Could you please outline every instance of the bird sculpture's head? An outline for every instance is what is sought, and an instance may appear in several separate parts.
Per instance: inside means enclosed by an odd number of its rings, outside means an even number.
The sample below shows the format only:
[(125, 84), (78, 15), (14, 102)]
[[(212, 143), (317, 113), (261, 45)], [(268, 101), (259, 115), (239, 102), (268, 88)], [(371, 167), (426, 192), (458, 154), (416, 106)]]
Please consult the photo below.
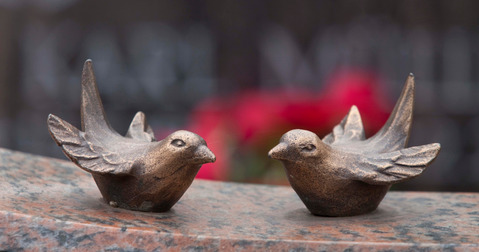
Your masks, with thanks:
[(199, 169), (202, 164), (215, 162), (216, 158), (212, 151), (207, 147), (206, 142), (203, 138), (196, 134), (188, 131), (181, 130), (173, 133), (157, 143), (149, 150), (148, 155), (143, 160), (142, 165), (145, 169), (140, 172), (141, 174), (160, 173), (156, 176), (166, 177), (175, 173), (180, 169), (187, 167), (191, 167), (190, 171)]
[(325, 151), (326, 146), (320, 139), (317, 135), (312, 132), (304, 130), (295, 129), (288, 132), (284, 134), (280, 140), (280, 143), (270, 150), (268, 154), (269, 157), (275, 159), (285, 162), (301, 162), (309, 160), (309, 159), (321, 157), (322, 153)]
[(164, 139), (164, 146), (171, 158), (176, 159), (176, 162), (181, 163), (185, 162), (189, 164), (199, 164), (211, 163), (216, 161), (216, 157), (212, 152), (207, 146), (206, 142), (203, 138), (196, 134), (188, 131), (181, 130), (173, 133)]

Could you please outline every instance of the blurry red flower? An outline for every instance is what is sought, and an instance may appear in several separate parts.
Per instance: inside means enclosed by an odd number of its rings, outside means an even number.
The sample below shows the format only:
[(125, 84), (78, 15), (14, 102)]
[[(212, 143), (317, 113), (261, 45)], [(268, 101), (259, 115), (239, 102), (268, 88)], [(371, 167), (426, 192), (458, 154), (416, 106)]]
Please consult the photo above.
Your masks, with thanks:
[[(330, 77), (320, 92), (313, 92), (309, 90), (286, 90), (282, 89), (266, 91), (250, 90), (231, 97), (221, 98), (217, 97), (211, 98), (198, 105), (191, 115), (191, 124), (189, 129), (204, 137), (210, 148), (217, 156), (217, 163), (202, 166), (197, 177), (207, 179), (231, 180), (231, 168), (236, 158), (240, 162), (250, 165), (257, 163), (260, 170), (269, 161), (257, 160), (259, 156), (267, 160), (267, 150), (276, 144), (282, 134), (291, 129), (298, 128), (310, 130), (316, 133), (321, 137), (330, 132), (335, 125), (346, 115), (352, 105), (356, 105), (361, 113), (367, 134), (371, 135), (381, 127), (387, 119), (391, 108), (391, 104), (377, 75), (369, 71), (349, 69), (337, 72)], [(246, 162), (254, 158), (257, 162)]]

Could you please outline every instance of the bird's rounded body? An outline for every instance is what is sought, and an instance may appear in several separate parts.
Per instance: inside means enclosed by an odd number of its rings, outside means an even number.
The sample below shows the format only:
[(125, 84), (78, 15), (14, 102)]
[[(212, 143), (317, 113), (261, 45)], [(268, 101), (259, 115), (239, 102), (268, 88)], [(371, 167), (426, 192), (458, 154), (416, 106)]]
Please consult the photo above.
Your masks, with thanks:
[[(194, 178), (204, 162), (213, 160), (204, 140), (196, 134), (186, 131), (178, 131), (169, 136), (165, 139), (155, 143), (147, 148), (144, 155), (140, 157), (132, 164), (133, 168), (130, 175), (124, 176), (113, 176), (109, 174), (97, 174), (93, 173), (92, 175), (105, 201), (122, 208), (133, 210), (144, 211), (161, 212), (169, 210), (182, 196), (193, 182)], [(178, 148), (169, 144), (176, 139), (184, 139), (186, 149), (175, 151)], [(196, 157), (201, 158), (197, 161), (193, 160)]]
[(292, 187), (310, 212), (316, 215), (325, 216), (348, 216), (364, 214), (375, 210), (386, 194), (391, 185), (373, 185), (343, 177), (339, 175), (335, 175), (328, 165), (323, 166), (298, 168), (298, 165), (285, 163), (287, 176)]
[(110, 204), (122, 208), (139, 211), (158, 212), (168, 211), (183, 195), (192, 183), (201, 165), (194, 165), (192, 166), (180, 167), (174, 176), (170, 176), (165, 178), (161, 178), (148, 174), (137, 177), (131, 176), (117, 176), (94, 174), (92, 175), (105, 201)]

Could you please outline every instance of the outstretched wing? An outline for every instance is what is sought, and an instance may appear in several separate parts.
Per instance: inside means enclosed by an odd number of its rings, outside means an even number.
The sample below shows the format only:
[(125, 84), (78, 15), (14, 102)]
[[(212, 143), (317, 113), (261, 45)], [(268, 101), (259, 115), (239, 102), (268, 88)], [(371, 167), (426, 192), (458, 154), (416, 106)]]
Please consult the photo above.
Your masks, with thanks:
[(152, 128), (147, 124), (146, 117), (144, 113), (140, 111), (141, 112), (137, 112), (131, 123), (128, 131), (126, 135), (126, 137), (145, 141), (152, 142), (156, 141)]
[[(120, 139), (111, 139), (107, 141), (115, 141), (115, 143), (107, 142), (98, 139), (93, 135), (81, 131), (67, 122), (54, 115), (48, 115), (48, 126), (51, 136), (62, 149), (66, 156), (81, 168), (91, 173), (103, 174), (126, 175), (130, 174), (134, 163), (141, 154), (136, 150), (147, 149), (139, 143), (126, 143)], [(114, 148), (110, 147), (115, 144)]]
[(423, 171), (437, 156), (440, 150), (440, 144), (435, 143), (421, 146), (417, 146), (377, 155), (366, 156), (358, 155), (359, 159), (357, 162), (351, 162), (354, 167), (350, 169), (346, 169), (349, 174), (352, 178), (369, 184), (378, 185), (385, 185), (400, 182), (414, 177), (420, 175)]
[(322, 142), (332, 145), (337, 144), (343, 142), (360, 141), (365, 139), (365, 134), (360, 114), (356, 106), (352, 106), (348, 114), (344, 118), (341, 123), (335, 126), (332, 132), (323, 138)]

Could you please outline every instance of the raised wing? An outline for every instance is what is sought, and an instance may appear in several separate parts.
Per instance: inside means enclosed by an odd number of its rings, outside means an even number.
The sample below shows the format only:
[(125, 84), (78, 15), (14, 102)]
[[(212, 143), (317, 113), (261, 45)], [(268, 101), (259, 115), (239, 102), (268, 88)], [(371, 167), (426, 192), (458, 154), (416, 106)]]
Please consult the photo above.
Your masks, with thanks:
[(367, 147), (379, 153), (388, 152), (404, 148), (407, 144), (409, 137), (412, 120), (414, 104), (414, 96), (415, 84), (414, 77), (411, 73), (407, 79), (405, 85), (393, 111), (384, 126), (373, 136), (364, 142)]
[(91, 60), (87, 60), (84, 64), (82, 72), (81, 85), (82, 90), (81, 99), (81, 123), (83, 132), (95, 132), (96, 134), (109, 135), (107, 136), (113, 135), (120, 136), (110, 125), (105, 113), (96, 82), (96, 81)]
[(360, 141), (365, 139), (365, 134), (360, 114), (356, 106), (352, 106), (349, 112), (340, 123), (341, 124), (336, 125), (331, 133), (324, 137), (322, 141), (328, 144), (332, 145), (344, 142)]
[(101, 101), (93, 71), (91, 60), (87, 60), (83, 67), (81, 84), (82, 88), (81, 105), (82, 132), (67, 122), (53, 115), (49, 115), (48, 120), (48, 126), (50, 133), (57, 144), (62, 147), (64, 154), (80, 167), (85, 170), (92, 173), (105, 174), (126, 175), (131, 173), (133, 163), (145, 153), (151, 140), (148, 136), (152, 129), (147, 126), (143, 115), (140, 113), (133, 121), (129, 131), (131, 137), (124, 137), (113, 130), (108, 121)]
[(141, 112), (137, 112), (131, 123), (128, 131), (126, 135), (126, 137), (132, 138), (134, 139), (152, 142), (156, 141), (152, 128), (147, 124), (146, 117), (143, 112), (139, 111)]
[[(105, 143), (100, 140), (95, 138), (95, 136), (78, 130), (78, 129), (67, 122), (54, 115), (50, 114), (48, 118), (48, 126), (51, 136), (62, 149), (66, 156), (81, 168), (91, 173), (103, 174), (126, 175), (131, 173), (133, 163), (137, 160), (132, 153), (124, 153), (113, 150), (114, 151), (109, 150)], [(118, 145), (122, 145), (122, 143), (118, 143)]]
[(378, 185), (385, 185), (400, 182), (420, 175), (423, 171), (437, 156), (440, 150), (440, 144), (435, 143), (426, 145), (412, 147), (391, 152), (372, 156), (368, 156), (358, 155), (359, 159), (352, 163), (354, 167), (350, 167), (345, 169), (352, 178), (369, 184)]

